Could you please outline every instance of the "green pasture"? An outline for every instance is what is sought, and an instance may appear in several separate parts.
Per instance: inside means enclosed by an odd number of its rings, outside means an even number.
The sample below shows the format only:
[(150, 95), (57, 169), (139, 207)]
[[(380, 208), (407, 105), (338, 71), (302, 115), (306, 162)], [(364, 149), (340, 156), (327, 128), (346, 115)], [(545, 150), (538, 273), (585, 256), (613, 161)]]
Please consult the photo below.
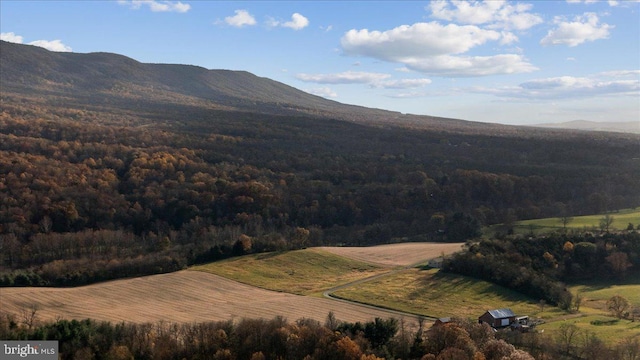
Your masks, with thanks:
[[(609, 230), (626, 230), (630, 222), (633, 225), (635, 230), (640, 224), (640, 209), (626, 209), (604, 214), (580, 216), (573, 217), (566, 225), (566, 230), (579, 230), (600, 231), (600, 222), (607, 214), (614, 218)], [(550, 218), (526, 220), (515, 222), (512, 227), (515, 233), (524, 234), (532, 233), (537, 234), (563, 230), (563, 224), (560, 217)], [(504, 224), (487, 227), (484, 232), (487, 235), (492, 235), (496, 232), (505, 228)]]
[[(640, 274), (636, 274), (629, 276), (625, 280), (614, 283), (600, 282), (586, 282), (579, 284), (574, 284), (570, 286), (571, 293), (576, 294), (580, 293), (585, 298), (587, 306), (599, 309), (604, 309), (604, 305), (608, 299), (616, 295), (622, 296), (628, 300), (631, 305), (640, 307)], [(592, 304), (601, 304), (599, 305), (590, 305)]]
[(555, 318), (537, 328), (554, 337), (562, 324), (575, 324), (581, 331), (594, 334), (606, 343), (614, 344), (633, 336), (640, 337), (640, 320), (633, 321), (625, 319), (618, 319), (612, 316), (606, 308), (606, 301), (617, 294), (627, 299), (631, 306), (640, 306), (640, 275), (636, 275), (615, 283), (607, 282), (586, 282), (570, 285), (569, 288), (574, 295), (579, 294), (583, 298), (580, 309), (578, 314), (568, 314)]
[(558, 318), (551, 322), (545, 323), (537, 326), (538, 331), (544, 330), (545, 334), (552, 337), (559, 335), (559, 331), (563, 324), (573, 324), (584, 334), (588, 332), (595, 335), (606, 344), (617, 344), (631, 337), (640, 337), (640, 321), (634, 321), (623, 319), (618, 319), (611, 316), (597, 315), (569, 316)]
[(432, 317), (459, 317), (476, 319), (487, 310), (501, 308), (511, 308), (517, 315), (542, 316), (555, 316), (559, 311), (550, 306), (546, 306), (543, 314), (539, 305), (535, 302), (521, 294), (491, 283), (467, 277), (439, 272), (435, 269), (425, 270), (413, 268), (349, 287), (335, 292), (334, 296), (354, 301)]
[(468, 277), (440, 272), (436, 269), (414, 268), (398, 271), (368, 263), (350, 259), (316, 249), (305, 250), (248, 255), (193, 267), (189, 270), (208, 272), (261, 288), (303, 295), (319, 296), (324, 290), (379, 274), (388, 274), (363, 282), (356, 283), (335, 292), (334, 296), (358, 302), (430, 317), (458, 317), (476, 319), (488, 309), (510, 308), (518, 315), (525, 315), (546, 321), (537, 327), (550, 336), (555, 336), (562, 323), (573, 323), (580, 329), (594, 334), (607, 343), (612, 344), (632, 336), (640, 336), (640, 321), (620, 320), (611, 317), (605, 306), (607, 300), (616, 294), (627, 298), (632, 305), (640, 306), (640, 274), (615, 283), (595, 282), (572, 284), (569, 288), (575, 294), (579, 293), (583, 298), (579, 313), (568, 313), (550, 305), (540, 306), (537, 299), (531, 299), (519, 293), (488, 282)]
[(193, 267), (190, 270), (205, 271), (247, 284), (266, 289), (302, 295), (318, 294), (329, 288), (374, 275), (389, 270), (379, 266), (343, 257), (316, 249), (305, 249), (286, 252), (277, 252), (243, 256)]

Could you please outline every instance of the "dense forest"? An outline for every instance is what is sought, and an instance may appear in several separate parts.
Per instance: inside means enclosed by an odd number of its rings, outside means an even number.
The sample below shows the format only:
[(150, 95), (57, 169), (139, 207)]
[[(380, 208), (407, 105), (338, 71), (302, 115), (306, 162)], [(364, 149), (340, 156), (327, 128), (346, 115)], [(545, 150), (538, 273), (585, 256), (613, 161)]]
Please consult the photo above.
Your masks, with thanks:
[(463, 241), (478, 235), (479, 226), (545, 216), (591, 213), (637, 205), (640, 180), (636, 137), (604, 133), (585, 135), (551, 133), (547, 136), (498, 136), (396, 127), (386, 128), (330, 119), (213, 110), (174, 104), (157, 104), (143, 113), (118, 108), (90, 109), (72, 104), (3, 93), (0, 111), (0, 190), (0, 238), (3, 250), (3, 284), (74, 285), (112, 278), (176, 270), (193, 263), (252, 252), (328, 244), (368, 245), (401, 240)]
[(608, 347), (591, 334), (581, 334), (575, 325), (567, 325), (554, 337), (536, 333), (495, 332), (487, 325), (468, 320), (454, 319), (447, 324), (425, 328), (422, 324), (416, 329), (409, 329), (401, 320), (377, 318), (367, 323), (342, 323), (330, 313), (324, 324), (308, 319), (298, 319), (295, 323), (279, 317), (270, 320), (258, 319), (187, 324), (161, 323), (154, 324), (112, 323), (89, 320), (61, 320), (40, 324), (31, 317), (22, 318), (9, 314), (0, 314), (0, 338), (11, 340), (29, 339), (34, 340), (56, 339), (60, 341), (60, 359), (158, 359), (206, 359), (227, 360), (240, 359), (263, 360), (268, 359), (351, 360), (406, 359), (437, 360), (458, 359), (481, 360), (561, 360), (565, 359), (586, 360), (616, 360), (635, 359), (640, 346), (638, 338), (625, 339), (615, 346)]
[(463, 241), (478, 236), (480, 226), (541, 217), (589, 214), (640, 205), (639, 135), (534, 129), (409, 115), (339, 104), (245, 72), (215, 71), (190, 66), (142, 64), (119, 55), (101, 53), (91, 54), (53, 53), (37, 47), (1, 42), (0, 156), (0, 283), (6, 285), (77, 285), (114, 278), (173, 271), (192, 264), (248, 253), (329, 244), (369, 245), (397, 241)]

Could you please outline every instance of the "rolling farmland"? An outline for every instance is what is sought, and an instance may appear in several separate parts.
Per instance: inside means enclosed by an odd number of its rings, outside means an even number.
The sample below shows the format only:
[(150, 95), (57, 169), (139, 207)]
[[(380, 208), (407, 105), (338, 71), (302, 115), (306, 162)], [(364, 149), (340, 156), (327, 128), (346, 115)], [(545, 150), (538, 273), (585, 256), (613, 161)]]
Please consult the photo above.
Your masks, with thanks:
[[(162, 321), (175, 322), (193, 322), (226, 320), (240, 318), (271, 318), (280, 315), (292, 321), (301, 318), (311, 318), (322, 322), (332, 310), (338, 319), (344, 321), (369, 321), (376, 317), (388, 318), (398, 316), (384, 310), (317, 297), (295, 295), (282, 292), (272, 291), (241, 283), (216, 275), (199, 271), (178, 271), (180, 272), (113, 281), (75, 288), (1, 288), (0, 301), (4, 312), (19, 314), (33, 307), (38, 309), (38, 320), (53, 320), (57, 318), (92, 319), (109, 321), (152, 322)], [(422, 243), (418, 244), (398, 244), (359, 249), (355, 248), (322, 249), (355, 258), (360, 261), (369, 260), (376, 263), (386, 262), (390, 266), (405, 265), (406, 261), (417, 262), (417, 257), (439, 255), (443, 252), (448, 253), (458, 250), (461, 244), (447, 244), (446, 250), (439, 244)]]
[(329, 312), (333, 311), (337, 319), (345, 321), (357, 321), (370, 320), (376, 317), (391, 317), (387, 312), (360, 306), (340, 303), (327, 299), (308, 297), (266, 290), (232, 281), (219, 276), (198, 271), (182, 271), (174, 273), (150, 276), (116, 281), (69, 289), (38, 288), (2, 288), (2, 310), (11, 313), (18, 314), (35, 305), (38, 309), (39, 320), (53, 320), (57, 318), (93, 319), (118, 322), (127, 321), (142, 323), (162, 321), (175, 322), (188, 322), (219, 321), (240, 318), (264, 318), (269, 319), (281, 315), (292, 321), (302, 318), (312, 318), (323, 322)]
[(357, 260), (374, 263), (387, 266), (408, 266), (423, 261), (441, 256), (443, 254), (449, 254), (461, 250), (463, 243), (429, 243), (427, 247), (424, 243), (401, 243), (397, 244), (382, 245), (370, 247), (321, 247), (318, 248), (342, 256)]

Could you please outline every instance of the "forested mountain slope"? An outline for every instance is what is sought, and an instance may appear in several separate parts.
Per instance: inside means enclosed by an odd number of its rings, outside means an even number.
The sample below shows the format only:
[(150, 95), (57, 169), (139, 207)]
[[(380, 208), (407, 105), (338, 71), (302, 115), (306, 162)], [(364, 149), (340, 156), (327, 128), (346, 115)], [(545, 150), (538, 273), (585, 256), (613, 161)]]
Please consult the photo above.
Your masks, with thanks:
[(589, 133), (525, 128), (407, 115), (338, 104), (244, 72), (219, 71), (181, 65), (148, 65), (114, 54), (53, 53), (31, 46), (2, 42), (0, 50), (0, 234), (4, 283), (78, 284), (114, 277), (175, 270), (187, 264), (241, 253), (335, 243), (368, 244), (388, 242), (396, 238), (460, 241), (475, 235), (479, 225), (529, 218), (592, 213), (640, 205), (639, 135), (598, 132)]

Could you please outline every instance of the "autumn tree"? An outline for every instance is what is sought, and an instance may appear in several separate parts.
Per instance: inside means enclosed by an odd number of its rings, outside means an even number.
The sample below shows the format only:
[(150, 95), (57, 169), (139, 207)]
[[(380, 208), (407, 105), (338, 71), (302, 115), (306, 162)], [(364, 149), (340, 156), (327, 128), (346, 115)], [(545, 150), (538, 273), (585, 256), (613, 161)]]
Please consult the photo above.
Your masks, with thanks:
[(628, 269), (632, 267), (631, 263), (628, 259), (628, 254), (621, 252), (615, 252), (610, 255), (605, 258), (605, 259), (610, 266), (615, 276), (619, 278), (624, 278), (626, 275)]

